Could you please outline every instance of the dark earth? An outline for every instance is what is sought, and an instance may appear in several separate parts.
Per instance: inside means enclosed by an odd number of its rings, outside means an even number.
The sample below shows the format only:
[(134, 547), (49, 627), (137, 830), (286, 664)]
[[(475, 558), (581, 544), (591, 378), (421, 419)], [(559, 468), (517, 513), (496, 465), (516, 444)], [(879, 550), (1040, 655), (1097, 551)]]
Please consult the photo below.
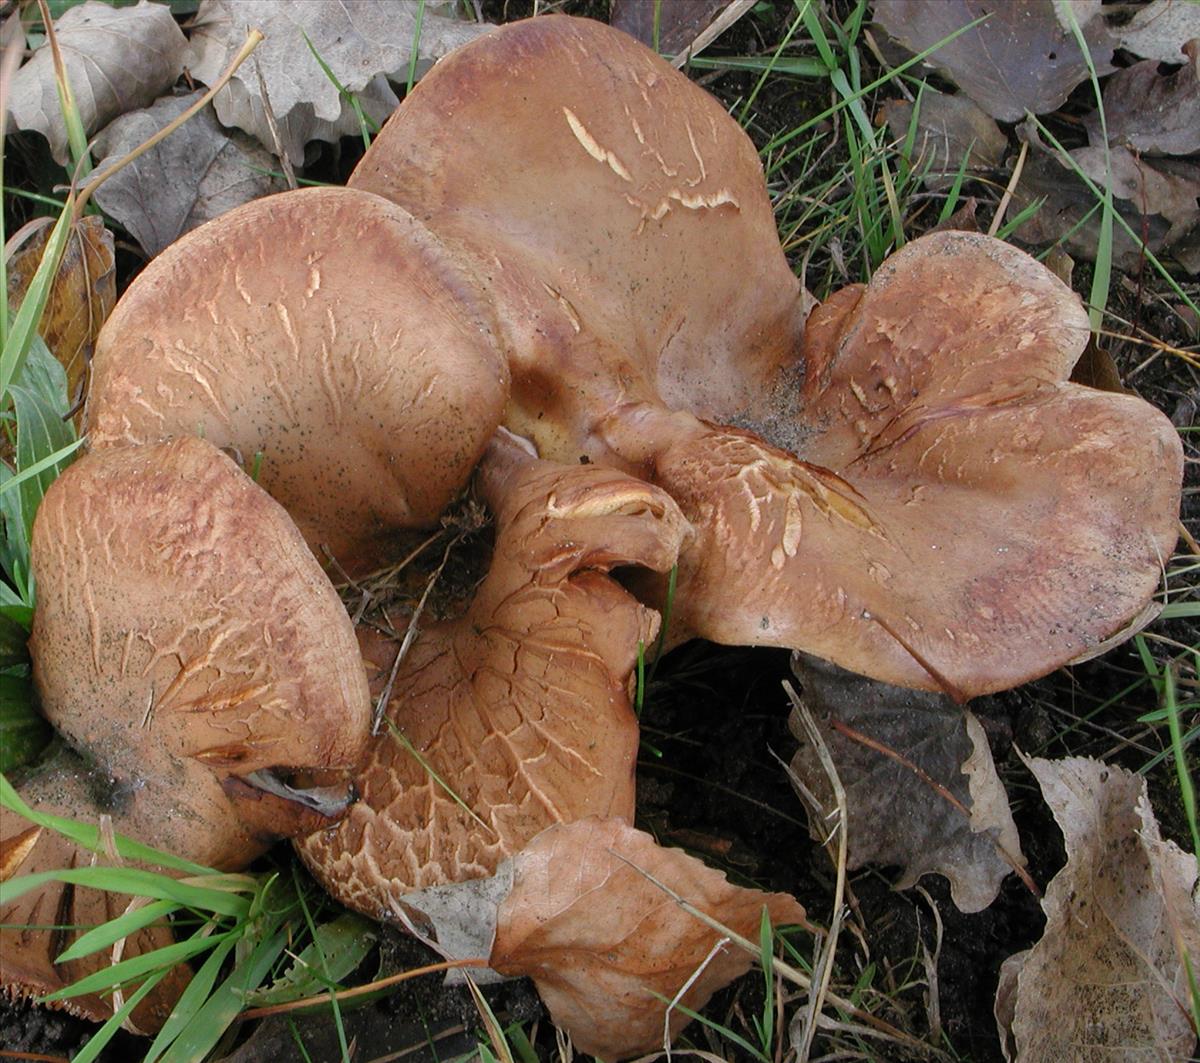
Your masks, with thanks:
[[(833, 864), (809, 835), (802, 808), (782, 767), (797, 747), (786, 726), (790, 707), (780, 684), (790, 677), (789, 655), (782, 651), (731, 649), (696, 642), (667, 655), (647, 689), (638, 780), (638, 824), (665, 844), (682, 846), (746, 885), (795, 893), (816, 922), (827, 923), (834, 883)], [(1036, 897), (1013, 875), (987, 911), (966, 916), (953, 907), (945, 880), (929, 875), (916, 890), (899, 893), (890, 887), (895, 871), (881, 868), (853, 874), (833, 986), (846, 995), (859, 982), (863, 1006), (902, 1029), (926, 1038), (937, 1021), (943, 1045), (972, 1063), (1002, 1060), (992, 1010), (1000, 963), (1037, 940), (1045, 923)], [(1042, 888), (1065, 861), (1061, 835), (1013, 747), (1044, 756), (1088, 755), (1137, 769), (1148, 759), (1130, 740), (1137, 736), (1159, 749), (1162, 738), (1139, 730), (1135, 717), (1158, 707), (1137, 655), (1126, 645), (1103, 658), (971, 705), (986, 725), (992, 752), (1010, 795), (1032, 877)], [(436, 975), (405, 984), (397, 993), (343, 1013), (355, 1060), (448, 1059), (474, 1050), (482, 1032), (479, 1011), (464, 988), (444, 988)], [(339, 1059), (340, 1050), (328, 1012), (235, 1026), (217, 1054), (238, 1063), (308, 1058), (317, 1063)], [(1197, 374), (1178, 358), (1159, 357), (1143, 368), (1148, 348), (1118, 341), (1109, 350), (1124, 381), (1183, 427), (1196, 424), (1200, 390)], [(0, 999), (0, 1058), (65, 1060), (85, 1043), (93, 1027), (70, 1016)], [(829, 106), (825, 88), (803, 79), (771, 78), (759, 92), (749, 133), (759, 144)], [(1153, 293), (1150, 273), (1114, 280), (1113, 310), (1167, 344), (1182, 347), (1197, 340)], [(529, 982), (514, 982), (485, 991), (501, 1024), (521, 1023), (543, 1059), (554, 1051), (554, 1033)], [(744, 1035), (762, 1006), (762, 976), (756, 969), (714, 999), (705, 1013)], [(14, 185), (45, 192), (60, 180), (37, 137), (15, 138), (5, 177)], [(355, 978), (360, 982), (438, 959), (412, 940), (389, 931)], [(759, 54), (783, 36), (769, 11), (739, 22), (709, 50), (709, 56)], [(1148, 774), (1151, 797), (1165, 835), (1185, 845), (1187, 829), (1174, 772), (1165, 764)], [(320, 180), (342, 182), (361, 154), (361, 143), (349, 138), (321, 155), (307, 175)], [(728, 104), (746, 98), (758, 76), (735, 72), (702, 77), (703, 84)], [(1089, 108), (1083, 86), (1049, 123), (1065, 141), (1079, 137), (1077, 116)], [(1183, 518), (1194, 534), (1200, 525), (1200, 476), (1193, 452), (1186, 485)], [(509, 21), (532, 13), (528, 0), (486, 0), (482, 12), (490, 21)], [(692, 1024), (683, 1042), (730, 1059), (731, 1047)], [(1200, 644), (1195, 624), (1175, 620), (1154, 629), (1184, 646)], [(143, 1042), (122, 1033), (104, 1054), (105, 1060), (136, 1060)], [(592, 1), (547, 6), (606, 20), (608, 3)], [(5, 205), (10, 233), (27, 218), (30, 202), (9, 197)], [(118, 259), (123, 287), (141, 264), (127, 244)], [(935, 957), (937, 1011), (931, 1010), (924, 950)], [(840, 160), (828, 158), (816, 174), (784, 174), (780, 183), (832, 174)], [(908, 1059), (893, 1048), (863, 1045), (863, 1058)], [(996, 194), (980, 186), (979, 220), (985, 229)], [(1076, 268), (1073, 286), (1085, 293), (1090, 279), (1086, 262)], [(1097, 706), (1105, 706), (1086, 726), (1070, 726)], [(797, 935), (794, 946), (807, 957), (811, 942)], [(810, 261), (809, 279), (828, 274)], [(1140, 677), (1140, 686), (1105, 705)]]

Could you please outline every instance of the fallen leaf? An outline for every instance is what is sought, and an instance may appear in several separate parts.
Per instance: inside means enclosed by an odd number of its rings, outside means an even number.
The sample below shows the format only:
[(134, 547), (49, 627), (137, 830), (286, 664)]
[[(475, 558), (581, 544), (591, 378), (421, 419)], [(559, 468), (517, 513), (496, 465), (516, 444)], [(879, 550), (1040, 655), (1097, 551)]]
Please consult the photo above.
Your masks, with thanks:
[[(953, 901), (963, 912), (978, 912), (992, 903), (1013, 864), (1024, 865), (1016, 828), (982, 728), (976, 717), (943, 695), (905, 689), (859, 676), (813, 657), (795, 653), (792, 667), (802, 687), (802, 699), (812, 714), (842, 780), (847, 804), (848, 868), (854, 869), (869, 863), (903, 867), (897, 889), (911, 888), (925, 873), (940, 873), (949, 879)], [(791, 730), (802, 743), (791, 764), (796, 779), (820, 807), (809, 809), (811, 834), (820, 842), (825, 813), (836, 808), (828, 778), (794, 711)], [(841, 724), (898, 753), (925, 773), (927, 778), (837, 728)], [(931, 785), (932, 779), (968, 810), (969, 815)]]
[(654, 21), (657, 12), (659, 22), (657, 47), (661, 55), (676, 55), (686, 51), (703, 31), (726, 9), (731, 6), (730, 0), (674, 0), (663, 5), (653, 0), (613, 0), (610, 16), (610, 24), (634, 37), (649, 47), (655, 47)]
[[(1191, 226), (1200, 216), (1200, 163), (1184, 160), (1141, 157), (1124, 147), (1112, 147), (1108, 153), (1112, 176), (1112, 191), (1114, 196), (1129, 201), (1139, 214), (1159, 215), (1173, 226), (1163, 241), (1168, 245), (1178, 233)], [(1109, 182), (1104, 147), (1083, 147), (1070, 152), (1071, 156), (1085, 175), (1102, 188)]]
[(972, 196), (968, 196), (963, 202), (949, 217), (931, 228), (929, 232), (958, 231), (979, 233), (983, 231), (977, 218), (978, 200)]
[(1173, 63), (1182, 62), (1182, 48), (1189, 39), (1200, 38), (1200, 5), (1193, 0), (1154, 0), (1139, 10), (1127, 24), (1112, 31), (1120, 46), (1143, 58)]
[[(1200, 275), (1200, 223), (1186, 232), (1173, 247), (1171, 253), (1173, 258), (1183, 266), (1192, 275)], [(1193, 326), (1193, 332), (1200, 331)]]
[[(1094, 261), (1099, 243), (1101, 215), (1097, 197), (1071, 167), (1050, 153), (1031, 150), (1014, 194), (1010, 211), (1014, 215), (1040, 200), (1040, 208), (1014, 231), (1015, 238), (1030, 244), (1059, 243), (1073, 258)], [(1114, 199), (1114, 208), (1153, 253), (1163, 252), (1170, 226), (1164, 219), (1154, 215), (1142, 216), (1131, 201)], [(1112, 234), (1112, 258), (1117, 267), (1127, 272), (1136, 271), (1143, 257), (1141, 247), (1120, 224), (1114, 224)]]
[[(1135, 150), (1170, 155), (1185, 155), (1200, 150), (1200, 39), (1185, 44), (1186, 63), (1169, 73), (1161, 74), (1158, 60), (1149, 59), (1117, 72), (1107, 79), (1102, 92), (1109, 143), (1124, 145)], [(1092, 114), (1085, 123), (1092, 143), (1103, 143), (1098, 117)]]
[[(182, 72), (186, 40), (167, 7), (144, 0), (135, 7), (116, 8), (96, 0), (90, 0), (65, 12), (54, 24), (67, 75), (86, 132), (88, 136), (120, 115), (149, 104), (172, 85)], [(20, 129), (39, 131), (48, 139), (54, 160), (65, 166), (69, 158), (67, 134), (61, 112), (50, 46), (44, 44), (14, 76), (10, 108), (13, 122)]]
[[(512, 859), (502, 862), (491, 877), (430, 887), (400, 896), (399, 901), (406, 911), (415, 912), (426, 925), (424, 929), (437, 943), (438, 949), (444, 958), (452, 960), (485, 959), (489, 956), (495, 939), (499, 906), (511, 891), (513, 879)], [(479, 985), (501, 980), (491, 968), (476, 968), (471, 971), (471, 976)], [(456, 984), (465, 980), (461, 971), (451, 970), (446, 977), (447, 984)]]
[[(662, 1048), (668, 1002), (688, 986), (679, 1002), (691, 1010), (702, 1008), (713, 993), (749, 969), (753, 957), (732, 943), (719, 944), (722, 935), (682, 908), (663, 886), (731, 931), (756, 942), (764, 906), (775, 924), (804, 922), (804, 911), (792, 897), (733, 886), (723, 875), (678, 849), (660, 848), (651, 836), (614, 819), (593, 818), (547, 829), (513, 859), (514, 887), (500, 907), (496, 940), (491, 956), (492, 967), (505, 975), (532, 977), (556, 1024), (571, 1034), (576, 1050), (613, 1060)], [(677, 1006), (670, 1011), (669, 1024), (672, 1038), (690, 1019)]]
[(320, 994), (333, 983), (341, 983), (357, 969), (374, 946), (379, 934), (374, 924), (353, 913), (344, 912), (333, 919), (312, 926), (312, 940), (294, 958), (290, 966), (270, 983), (244, 993), (244, 1004), (249, 1008), (283, 1003)]
[[(1056, 109), (1089, 74), (1085, 58), (1070, 28), (1061, 22), (1053, 0), (1007, 0), (1002, 4), (981, 0), (877, 0), (874, 17), (891, 36), (915, 53), (934, 46), (965, 26), (985, 15), (987, 20), (938, 48), (927, 60), (953, 80), (990, 115), (1001, 120), (1018, 121), (1028, 111), (1042, 113)], [(1096, 7), (1075, 5), (1093, 63), (1100, 74), (1111, 72), (1112, 44), (1102, 20), (1093, 17)]]
[[(166, 139), (107, 180), (94, 195), (99, 205), (130, 232), (150, 257), (158, 253), (184, 233), (234, 207), (284, 188), (283, 182), (269, 173), (276, 165), (275, 158), (244, 135), (223, 129), (209, 108), (198, 113)], [(182, 113), (203, 94), (199, 91), (183, 96), (161, 98), (150, 107), (121, 116), (103, 130), (95, 140), (98, 173), (102, 173)]]
[[(999, 168), (1007, 151), (1008, 139), (993, 119), (966, 96), (945, 94), (927, 87), (921, 96), (911, 154), (906, 161), (921, 174), (927, 189), (945, 189), (952, 185), (965, 159), (967, 175)], [(883, 113), (892, 138), (905, 144), (913, 120), (914, 104), (904, 100), (889, 100), (883, 104)]]
[(1147, 798), (1145, 780), (1133, 773), (1083, 757), (1054, 761), (1034, 759), (1028, 763), (1064, 835), (1068, 862), (1047, 887), (1043, 903), (1048, 922), (1042, 938), (1029, 950), (1008, 958), (1002, 967), (996, 1010), (1005, 1057), (1027, 1063), (1108, 1063), (1153, 1059), (1166, 1063), (1187, 1058), (1197, 1040), (1189, 1022), (1187, 975), (1180, 950), (1187, 949), (1194, 961), (1200, 957), (1200, 913), (1192, 894), (1197, 876), (1197, 859), (1162, 839)]
[[(1072, 372), (1070, 380), (1088, 387), (1119, 393), (1126, 391), (1121, 379), (1119, 370), (1110, 353), (1098, 345), (1092, 337)], [(1129, 637), (1126, 632), (1121, 631), (1122, 639)]]
[[(113, 238), (100, 217), (88, 216), (79, 221), (68, 239), (38, 330), (50, 351), (62, 365), (67, 375), (67, 395), (71, 406), (78, 407), (99, 330), (111, 311), (116, 299), (115, 263)], [(40, 262), (53, 227), (47, 224), (36, 232), (8, 261), (8, 295), (14, 313), (19, 306)]]
[[(186, 55), (191, 74), (204, 84), (212, 84), (242, 45), (250, 27), (260, 29), (267, 38), (213, 101), (220, 122), (245, 130), (271, 151), (277, 150), (264, 107), (263, 90), (279, 129), (281, 147), (296, 166), (304, 162), (304, 146), (311, 140), (335, 141), (342, 136), (356, 134), (360, 128), (356, 112), (320, 66), (313, 49), (347, 91), (356, 95), (367, 116), (380, 123), (397, 107), (398, 99), (387, 80), (406, 81), (416, 26), (416, 6), (403, 0), (348, 0), (335, 4), (298, 3), (282, 0), (202, 0)], [(417, 72), (422, 74), (438, 57), (488, 31), (490, 26), (459, 21), (425, 11), (421, 25)]]

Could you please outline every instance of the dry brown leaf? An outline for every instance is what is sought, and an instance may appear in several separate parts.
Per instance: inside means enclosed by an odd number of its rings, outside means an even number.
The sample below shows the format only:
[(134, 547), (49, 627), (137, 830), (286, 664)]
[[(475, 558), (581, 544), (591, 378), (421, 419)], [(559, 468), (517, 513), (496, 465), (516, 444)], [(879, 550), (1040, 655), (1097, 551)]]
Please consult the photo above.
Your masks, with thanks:
[[(950, 187), (967, 157), (966, 172), (972, 174), (1000, 167), (1007, 149), (1008, 139), (991, 117), (966, 96), (945, 94), (928, 87), (920, 97), (920, 107), (910, 163), (917, 171), (923, 172), (926, 188), (942, 189)], [(891, 136), (903, 143), (911, 124), (914, 104), (904, 100), (889, 100), (882, 106)]]
[[(852, 869), (871, 863), (903, 867), (897, 888), (908, 889), (924, 874), (940, 873), (949, 880), (954, 903), (965, 912), (978, 912), (992, 903), (1014, 862), (1025, 863), (1005, 791), (998, 776), (979, 720), (944, 696), (905, 689), (861, 677), (816, 658), (795, 654), (792, 663), (806, 703), (833, 758), (847, 795), (848, 866)], [(831, 787), (818, 757), (793, 712), (792, 729), (801, 744), (791, 763), (795, 777), (822, 808), (810, 810), (810, 828), (815, 839), (823, 841), (824, 813), (835, 808)], [(969, 816), (912, 769), (837, 729), (840, 723), (905, 757), (968, 809)]]
[[(207, 107), (158, 145), (107, 180), (95, 193), (96, 202), (132, 234), (148, 255), (154, 256), (184, 233), (234, 207), (282, 189), (284, 183), (267, 172), (276, 167), (275, 158), (244, 135), (224, 130)], [(123, 115), (105, 128), (95, 139), (96, 172), (102, 173), (189, 108), (203, 93), (197, 91), (186, 96), (160, 98), (151, 107)]]
[(699, 36), (726, 10), (736, 5), (747, 11), (750, 5), (745, 4), (737, 5), (737, 0), (673, 0), (669, 3), (659, 4), (654, 0), (613, 0), (610, 16), (611, 25), (629, 34), (650, 47), (655, 47), (654, 22), (657, 8), (659, 25), (657, 46), (661, 55), (679, 55), (692, 47)]
[[(147, 106), (172, 85), (182, 72), (186, 41), (167, 6), (143, 0), (135, 7), (116, 8), (96, 0), (90, 0), (66, 11), (54, 24), (68, 77), (85, 131), (89, 135), (125, 112)], [(54, 160), (65, 166), (69, 156), (67, 135), (60, 107), (50, 46), (44, 44), (14, 77), (10, 112), (17, 128), (38, 131), (48, 138)]]
[[(1172, 230), (1165, 238), (1165, 244), (1170, 245), (1174, 234), (1181, 233), (1200, 217), (1200, 163), (1183, 160), (1141, 157), (1124, 147), (1112, 147), (1108, 153), (1108, 166), (1111, 166), (1113, 195), (1129, 202), (1139, 214), (1158, 215), (1171, 224)], [(1071, 152), (1071, 156), (1082, 172), (1100, 188), (1106, 187), (1108, 180), (1104, 147), (1082, 147)]]
[(1188, 948), (1194, 963), (1200, 956), (1200, 915), (1193, 893), (1197, 876), (1197, 860), (1160, 836), (1141, 776), (1085, 757), (1054, 761), (1034, 759), (1029, 764), (1066, 839), (1067, 864), (1048, 885), (1043, 903), (1048, 922), (1042, 938), (1033, 948), (1004, 961), (995, 1009), (1006, 1057), (1026, 1063), (1169, 1063), (1187, 1058), (1196, 1041), (1189, 1019), (1187, 979), (1181, 949)]
[[(1039, 209), (1016, 229), (1015, 237), (1029, 244), (1059, 243), (1076, 259), (1094, 261), (1099, 243), (1100, 212), (1097, 208), (1097, 197), (1070, 166), (1049, 153), (1036, 150), (1030, 153), (1013, 197), (1011, 213), (1015, 214), (1040, 199)], [(1132, 202), (1115, 198), (1114, 208), (1154, 254), (1164, 251), (1171, 226), (1165, 219), (1155, 215), (1142, 216)], [(1114, 224), (1112, 236), (1112, 258), (1117, 267), (1126, 271), (1136, 270), (1143, 256), (1140, 244), (1129, 235), (1124, 226)]]
[(1182, 62), (1182, 47), (1189, 39), (1200, 38), (1200, 5), (1194, 0), (1154, 0), (1137, 11), (1127, 25), (1112, 31), (1122, 47), (1143, 58), (1174, 63)]
[[(99, 217), (89, 215), (78, 222), (70, 235), (39, 326), (39, 334), (67, 372), (67, 395), (77, 406), (100, 328), (112, 309), (116, 299), (114, 249), (113, 238)], [(46, 225), (35, 233), (27, 243), (14, 253), (8, 264), (8, 294), (14, 310), (18, 307), (41, 260), (53, 226)]]
[[(1041, 114), (1061, 106), (1073, 88), (1088, 77), (1088, 64), (1070, 28), (1061, 21), (1053, 0), (1007, 0), (1002, 4), (981, 0), (877, 0), (874, 16), (890, 35), (914, 52), (925, 51), (982, 16), (987, 20), (943, 45), (927, 60), (943, 71), (988, 113), (1001, 120), (1018, 121), (1028, 111)], [(1076, 18), (1081, 23), (1093, 63), (1100, 75), (1111, 71), (1112, 44), (1102, 20), (1092, 17), (1093, 8), (1077, 4)]]
[[(1109, 143), (1126, 145), (1133, 150), (1171, 155), (1185, 155), (1200, 150), (1200, 39), (1185, 44), (1185, 55), (1179, 58), (1183, 65), (1166, 74), (1159, 73), (1159, 61), (1149, 59), (1117, 72), (1105, 81), (1103, 99)], [(1092, 143), (1104, 143), (1097, 118), (1094, 114), (1087, 122)]]
[[(221, 123), (247, 131), (271, 151), (277, 150), (264, 107), (264, 90), (278, 127), (283, 149), (295, 165), (303, 164), (305, 144), (312, 140), (331, 141), (360, 132), (357, 115), (311, 53), (314, 49), (345, 89), (356, 95), (367, 116), (382, 123), (399, 102), (387, 79), (405, 82), (415, 33), (416, 6), (403, 0), (345, 0), (339, 3), (296, 3), (291, 0), (202, 0), (188, 47), (188, 67), (199, 81), (212, 85), (242, 44), (250, 27), (260, 29), (267, 38), (213, 102)], [(487, 32), (490, 26), (459, 21), (427, 11), (423, 17), (418, 48), (418, 75), (448, 51)]]
[[(722, 936), (680, 906), (665, 889), (646, 878), (650, 876), (731, 931), (756, 941), (764, 906), (775, 924), (803, 922), (804, 911), (792, 897), (732, 886), (723, 875), (678, 849), (662, 849), (650, 836), (615, 819), (592, 819), (546, 830), (514, 859), (514, 888), (501, 906), (491, 964), (501, 974), (532, 976), (556, 1024), (570, 1033), (577, 1049), (613, 1061), (662, 1046), (667, 1004), (698, 973), (680, 1002), (690, 1009), (700, 1009), (714, 992), (749, 969), (752, 957), (730, 942), (714, 950)], [(669, 1016), (672, 1037), (690, 1020), (676, 1007)]]

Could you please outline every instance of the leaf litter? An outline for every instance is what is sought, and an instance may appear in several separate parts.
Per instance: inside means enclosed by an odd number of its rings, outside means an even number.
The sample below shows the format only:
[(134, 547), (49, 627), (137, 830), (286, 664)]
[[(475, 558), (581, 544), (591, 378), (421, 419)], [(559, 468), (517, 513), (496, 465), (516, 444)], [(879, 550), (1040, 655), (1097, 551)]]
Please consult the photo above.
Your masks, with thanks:
[(1200, 915), (1194, 895), (1198, 860), (1162, 838), (1147, 796), (1145, 780), (1136, 774), (1089, 758), (1033, 759), (1028, 763), (1065, 837), (1068, 863), (1048, 885), (1043, 903), (1048, 922), (1042, 938), (1029, 950), (1010, 957), (1002, 966), (996, 1009), (1006, 1059), (1026, 1063), (1105, 1063), (1151, 1059), (1169, 1063), (1186, 1058), (1196, 1041), (1190, 1022), (1184, 952), (1200, 957)]
[[(1114, 144), (1123, 144), (1134, 150), (1164, 155), (1186, 155), (1200, 150), (1200, 38), (1181, 43), (1181, 53), (1175, 62), (1183, 64), (1165, 73), (1160, 72), (1160, 63), (1155, 60), (1146, 60), (1113, 74), (1104, 85), (1103, 98), (1109, 141)], [(1093, 114), (1087, 124), (1092, 141), (1103, 143), (1098, 120)]]
[[(144, 0), (134, 7), (115, 8), (98, 0), (89, 0), (68, 10), (54, 23), (67, 74), (86, 134), (90, 135), (126, 111), (147, 106), (170, 88), (183, 71), (186, 40), (167, 7)], [(10, 110), (16, 128), (40, 132), (49, 140), (53, 159), (64, 166), (68, 158), (68, 137), (60, 106), (50, 45), (43, 44), (17, 73), (12, 84)]]
[[(877, 0), (874, 18), (890, 35), (914, 53), (931, 48), (976, 20), (984, 20), (941, 46), (928, 60), (956, 83), (989, 114), (1004, 121), (1018, 121), (1029, 111), (1041, 114), (1061, 106), (1073, 89), (1088, 77), (1088, 66), (1082, 51), (1060, 9), (1050, 0), (1008, 0), (1000, 5), (983, 0)], [(1099, 0), (1072, 5), (1084, 27), (1084, 36), (1098, 73), (1110, 72), (1113, 49), (1103, 22), (1086, 16), (1099, 9)]]
[[(994, 902), (1004, 878), (1024, 861), (1015, 824), (979, 718), (944, 695), (909, 690), (858, 676), (812, 657), (795, 654), (792, 668), (846, 790), (850, 870), (873, 864), (902, 868), (896, 889), (910, 889), (924, 874), (939, 873), (948, 878), (954, 903), (964, 912), (979, 912)], [(816, 750), (806, 738), (793, 709), (792, 731), (801, 744), (791, 762), (794, 784), (809, 807), (810, 829), (817, 841), (824, 841), (833, 794)], [(890, 757), (877, 747), (885, 747), (905, 762)]]
[[(417, 38), (417, 7), (402, 0), (349, 0), (336, 4), (296, 3), (291, 0), (202, 0), (188, 45), (185, 59), (194, 78), (210, 85), (233, 57), (251, 27), (260, 29), (267, 38), (252, 60), (215, 99), (215, 111), (222, 124), (244, 130), (277, 155), (285, 151), (294, 166), (304, 163), (305, 145), (314, 140), (332, 142), (361, 128), (354, 108), (333, 79), (348, 93), (354, 94), (366, 115), (378, 124), (389, 116), (400, 100), (387, 81), (405, 83), (413, 59), (413, 40), (417, 40), (414, 73), (419, 76), (439, 57), (491, 28), (425, 11)], [(281, 143), (277, 145), (270, 123), (273, 116)], [(328, 66), (333, 78), (324, 71), (317, 57)]]
[[(115, 175), (96, 191), (96, 202), (136, 239), (149, 256), (156, 254), (186, 232), (232, 208), (283, 189), (284, 181), (272, 173), (277, 164), (273, 156), (247, 135), (223, 128), (207, 108), (170, 136)], [(94, 141), (99, 175), (180, 115), (203, 94), (199, 91), (187, 95), (161, 97), (151, 107), (125, 114), (106, 127)]]
[(893, 139), (904, 142), (916, 113), (915, 135), (909, 164), (922, 173), (925, 187), (944, 191), (952, 186), (961, 168), (969, 175), (978, 175), (1000, 168), (1007, 152), (1008, 140), (995, 121), (966, 95), (954, 95), (927, 88), (920, 97), (919, 104), (903, 100), (889, 100), (884, 103), (882, 113)]
[[(69, 238), (39, 326), (40, 335), (66, 372), (67, 394), (72, 405), (79, 406), (97, 335), (116, 301), (116, 272), (113, 236), (98, 216), (86, 216), (78, 222)], [(14, 311), (18, 308), (33, 278), (51, 234), (51, 226), (47, 224), (29, 234), (29, 239), (14, 250), (7, 264), (8, 296)]]
[[(1093, 261), (1101, 242), (1099, 200), (1084, 178), (1100, 189), (1107, 187), (1110, 166), (1115, 207), (1139, 239), (1117, 226), (1114, 231), (1114, 260), (1122, 269), (1136, 270), (1145, 250), (1172, 255), (1192, 274), (1199, 264), (1200, 164), (1193, 156), (1200, 151), (1200, 5), (1182, 0), (1153, 0), (1121, 27), (1093, 0), (1064, 5), (1048, 0), (1017, 0), (998, 6), (967, 0), (924, 5), (906, 0), (879, 0), (876, 20), (894, 39), (914, 51), (933, 46), (976, 17), (984, 19), (978, 26), (941, 45), (928, 60), (961, 89), (954, 114), (949, 103), (938, 100), (933, 123), (918, 118), (918, 146), (940, 135), (947, 151), (935, 155), (926, 186), (947, 188), (968, 152), (967, 172), (978, 165), (991, 133), (967, 107), (973, 100), (995, 118), (1013, 122), (1057, 109), (1090, 74), (1071, 23), (1075, 19), (1101, 83), (1107, 142), (1095, 103), (1081, 118), (1091, 145), (1064, 154), (1044, 143), (1027, 121), (1018, 132), (1032, 150), (1014, 189), (1014, 208), (1025, 217), (1015, 235), (1036, 245), (1062, 241), (1073, 256)], [(894, 138), (905, 137), (913, 107), (904, 101), (889, 101), (883, 110)], [(1147, 58), (1119, 70), (1111, 63), (1117, 47)]]

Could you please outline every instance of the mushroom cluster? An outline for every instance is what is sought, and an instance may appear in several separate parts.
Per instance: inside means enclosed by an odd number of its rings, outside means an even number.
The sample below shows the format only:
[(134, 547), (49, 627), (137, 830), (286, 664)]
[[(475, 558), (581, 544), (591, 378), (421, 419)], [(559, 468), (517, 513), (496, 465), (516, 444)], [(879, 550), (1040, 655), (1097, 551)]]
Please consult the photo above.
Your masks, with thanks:
[[(376, 917), (433, 930), (444, 948), (489, 957), (497, 972), (530, 974), (579, 1047), (615, 1059), (661, 1043), (666, 998), (695, 1008), (750, 961), (734, 953), (692, 978), (717, 938), (629, 869), (649, 870), (718, 921), (752, 935), (764, 905), (781, 922), (804, 919), (792, 898), (740, 889), (632, 828), (637, 721), (629, 700), (638, 647), (654, 638), (669, 569), (679, 566), (670, 642), (691, 638), (805, 650), (873, 678), (965, 699), (1043, 675), (1122, 630), (1146, 605), (1174, 541), (1182, 460), (1173, 426), (1145, 402), (1067, 382), (1089, 332), (1078, 298), (1023, 252), (978, 234), (943, 232), (908, 243), (866, 285), (842, 289), (817, 308), (783, 258), (756, 150), (716, 101), (634, 40), (597, 22), (550, 15), (503, 27), (446, 57), (403, 102), (354, 172), (349, 188), (287, 192), (230, 212), (187, 235), (148, 266), (122, 298), (99, 338), (86, 414), (90, 451), (49, 491), (34, 532), (36, 681), (49, 717), (109, 784), (127, 832), (220, 867), (242, 866), (270, 836), (291, 835), (312, 871), (340, 901)], [(491, 569), (462, 618), (426, 626), (405, 657), (399, 644), (351, 627), (316, 559), (362, 574), (397, 557), (406, 531), (431, 525), (479, 465), (478, 486), (498, 526)], [(441, 911), (465, 889), (492, 913), (488, 940), (456, 945)], [(33, 851), (4, 826), (1, 877), (29, 869)], [(387, 699), (387, 727), (369, 738), (367, 672)], [(176, 796), (144, 817), (139, 802)], [(257, 483), (218, 448), (257, 470)]]

